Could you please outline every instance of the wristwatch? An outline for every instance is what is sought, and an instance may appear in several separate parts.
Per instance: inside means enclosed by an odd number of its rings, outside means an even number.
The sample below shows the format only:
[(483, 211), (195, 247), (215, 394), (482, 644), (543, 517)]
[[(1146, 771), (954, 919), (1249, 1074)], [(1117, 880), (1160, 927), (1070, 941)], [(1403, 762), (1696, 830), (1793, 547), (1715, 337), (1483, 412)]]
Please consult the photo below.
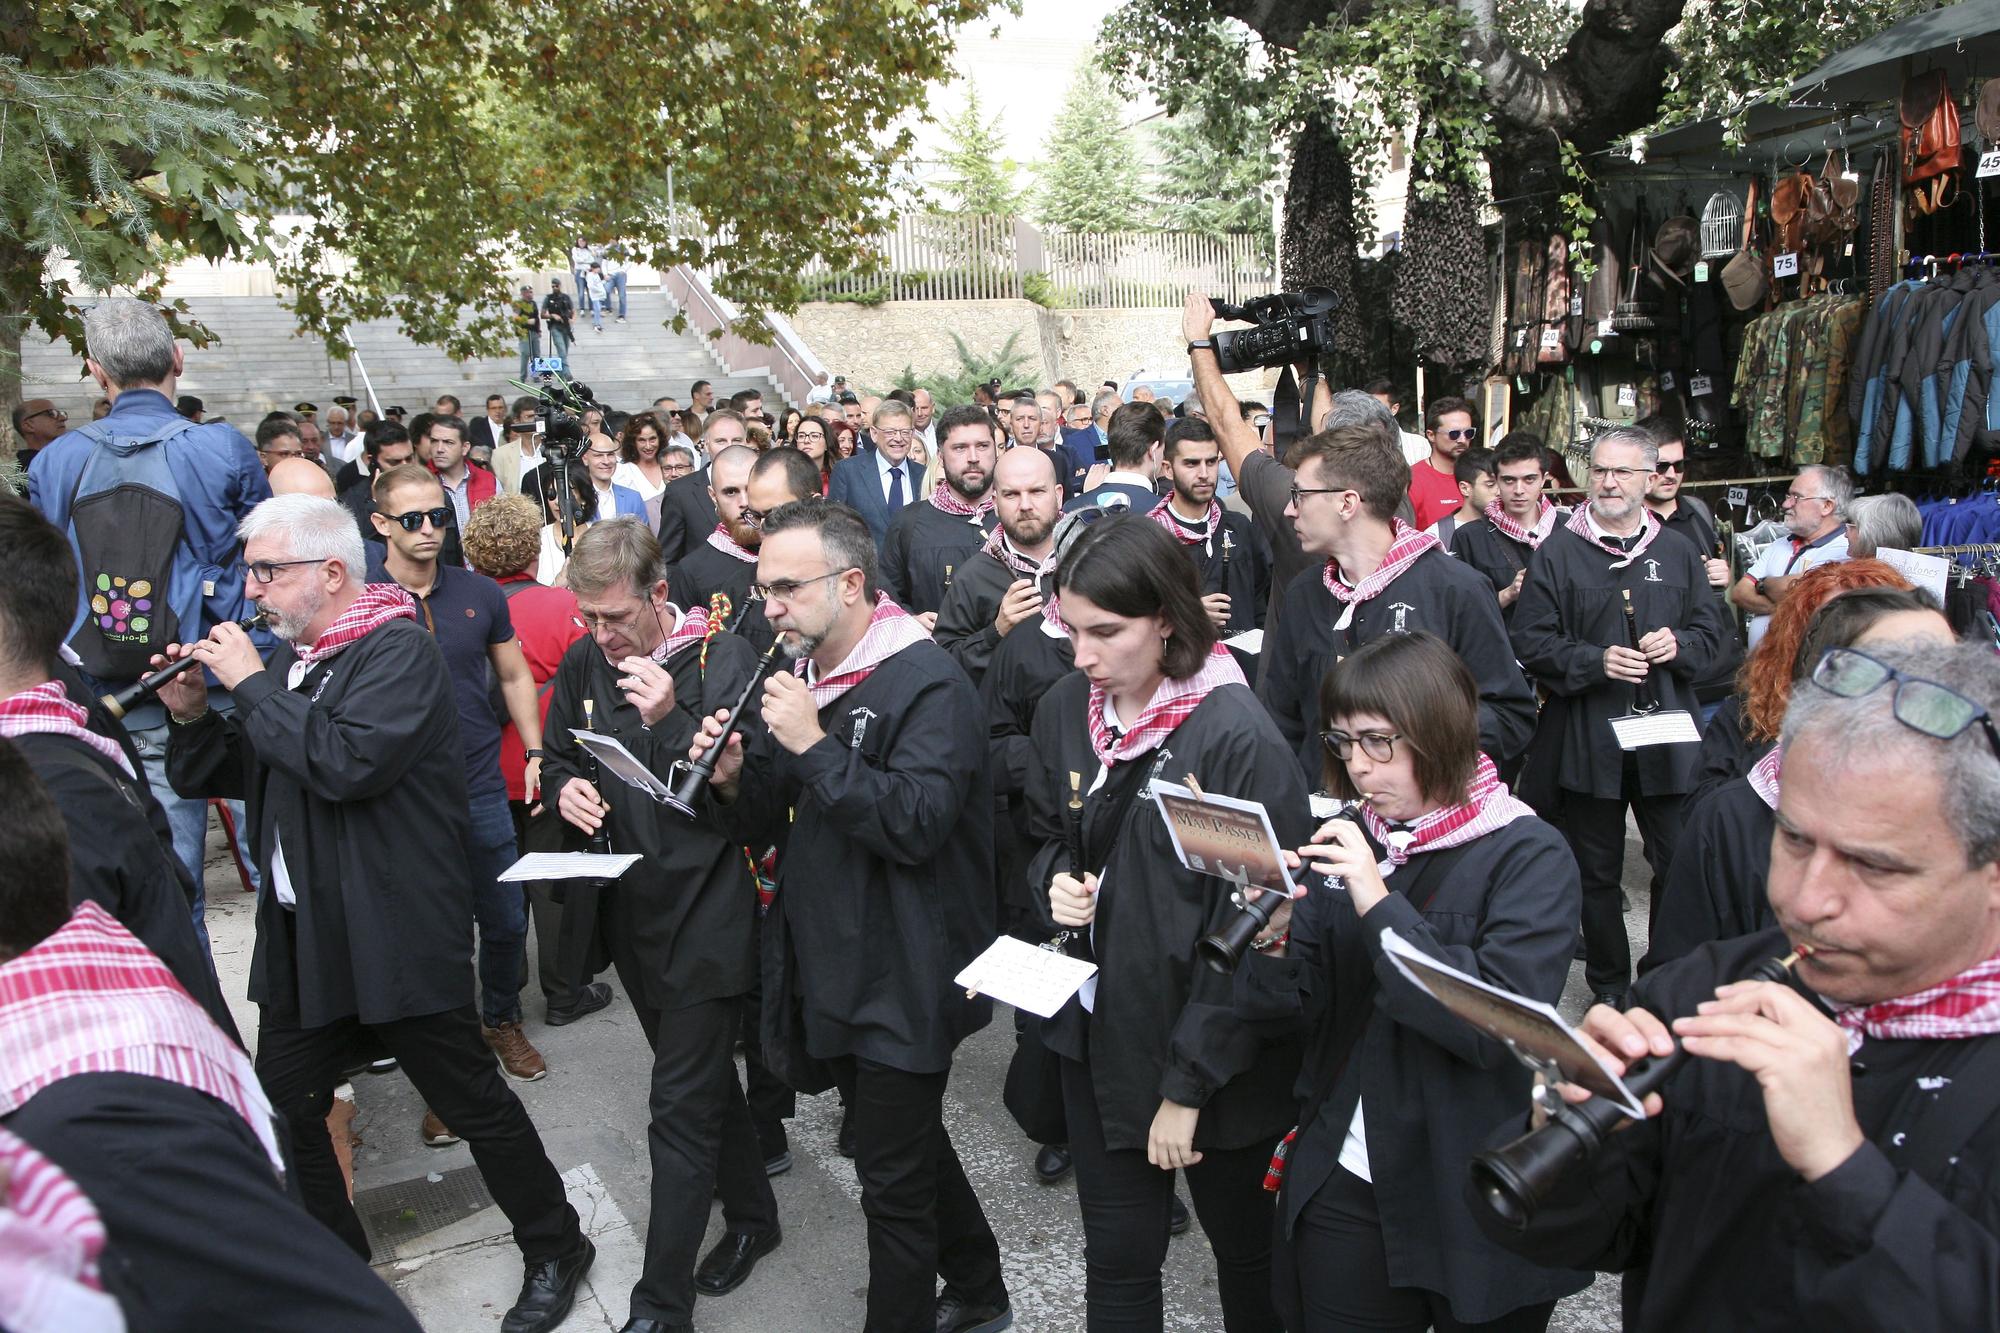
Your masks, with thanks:
[(544, 757), (544, 751), (539, 748), (533, 748), (529, 749), (524, 749), (524, 757), (528, 759), (538, 759)]
[(1758, 597), (1768, 599), (1766, 588), (1765, 578), (1760, 577), (1752, 579), (1753, 585), (1753, 591)]
[(1208, 338), (1189, 341), (1186, 348), (1189, 354), (1198, 349), (1214, 351), (1214, 339)]

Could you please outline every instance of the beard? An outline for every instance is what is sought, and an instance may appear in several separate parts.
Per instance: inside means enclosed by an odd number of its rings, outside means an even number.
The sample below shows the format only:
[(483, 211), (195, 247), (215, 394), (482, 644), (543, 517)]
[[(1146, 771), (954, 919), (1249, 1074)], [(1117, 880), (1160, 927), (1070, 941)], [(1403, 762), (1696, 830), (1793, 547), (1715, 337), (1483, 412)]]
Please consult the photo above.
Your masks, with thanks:
[(948, 486), (963, 499), (969, 502), (976, 502), (986, 495), (991, 488), (993, 479), (991, 469), (982, 473), (976, 482), (968, 482), (963, 475), (954, 475), (947, 471), (945, 475)]
[(1046, 540), (1054, 527), (1054, 520), (1038, 513), (1027, 513), (1019, 516), (1011, 525), (1003, 524), (1006, 537), (1016, 549), (1024, 552)]
[(307, 607), (289, 611), (268, 602), (257, 603), (257, 607), (266, 616), (268, 629), (276, 637), (287, 642), (298, 643), (312, 620), (317, 616), (325, 604), (326, 596), (324, 591), (316, 591)]

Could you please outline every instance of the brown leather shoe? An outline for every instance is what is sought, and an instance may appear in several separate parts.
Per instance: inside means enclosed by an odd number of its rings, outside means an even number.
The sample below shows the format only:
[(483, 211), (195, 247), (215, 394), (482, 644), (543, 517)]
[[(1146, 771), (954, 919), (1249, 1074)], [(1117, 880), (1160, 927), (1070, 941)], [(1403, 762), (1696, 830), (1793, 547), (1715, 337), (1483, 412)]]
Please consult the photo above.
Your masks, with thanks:
[(420, 1138), (426, 1146), (435, 1148), (448, 1146), (460, 1142), (459, 1138), (448, 1129), (434, 1111), (427, 1108), (420, 1127)]
[(547, 1074), (546, 1061), (525, 1036), (520, 1021), (502, 1023), (496, 1027), (482, 1027), (482, 1034), (486, 1042), (498, 1057), (505, 1072), (512, 1079), (525, 1082), (541, 1080)]

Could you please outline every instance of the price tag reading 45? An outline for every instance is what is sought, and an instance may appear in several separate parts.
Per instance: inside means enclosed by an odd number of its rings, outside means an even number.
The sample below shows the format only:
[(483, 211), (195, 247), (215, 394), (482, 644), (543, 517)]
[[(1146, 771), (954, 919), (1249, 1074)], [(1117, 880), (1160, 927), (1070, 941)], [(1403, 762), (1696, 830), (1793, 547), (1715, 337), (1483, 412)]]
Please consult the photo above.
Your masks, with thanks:
[(1785, 253), (1774, 256), (1773, 265), (1773, 272), (1775, 277), (1780, 278), (1792, 277), (1797, 275), (1799, 271), (1799, 259), (1797, 253)]
[(1979, 160), (1976, 172), (1976, 177), (1982, 179), (1993, 176), (2000, 175), (2000, 149), (1992, 149), (1982, 155)]

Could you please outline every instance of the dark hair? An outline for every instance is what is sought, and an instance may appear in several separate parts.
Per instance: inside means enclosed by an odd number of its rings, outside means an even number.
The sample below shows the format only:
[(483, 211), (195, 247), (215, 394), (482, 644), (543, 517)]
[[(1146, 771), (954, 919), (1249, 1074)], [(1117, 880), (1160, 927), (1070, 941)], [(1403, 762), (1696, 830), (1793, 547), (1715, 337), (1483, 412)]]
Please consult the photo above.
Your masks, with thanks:
[(798, 407), (788, 407), (780, 415), (777, 428), (777, 438), (782, 441), (788, 441), (793, 437), (798, 423), (804, 421), (804, 415)]
[(1178, 542), (1163, 527), (1142, 515), (1114, 515), (1093, 523), (1065, 554), (1057, 573), (1058, 597), (1072, 591), (1113, 614), (1125, 617), (1163, 616), (1170, 630), (1162, 652), (1162, 669), (1170, 679), (1185, 680), (1202, 668), (1216, 642), (1216, 630), (1203, 605), (1193, 564), (1184, 555)]
[(0, 581), (0, 662), (15, 672), (46, 673), (68, 635), (78, 609), (78, 571), (76, 554), (64, 534), (25, 501), (0, 490), (0, 565), (7, 573)]
[(1851, 646), (1878, 621), (1892, 614), (1927, 611), (1942, 613), (1938, 601), (1928, 591), (1917, 588), (1878, 586), (1855, 588), (1835, 595), (1816, 610), (1799, 644), (1793, 663), (1793, 681), (1805, 679), (1829, 648)]
[(1495, 461), (1495, 469), (1501, 466), (1524, 461), (1535, 461), (1539, 467), (1545, 467), (1544, 458), (1545, 445), (1541, 437), (1533, 432), (1522, 430), (1514, 430), (1504, 435), (1492, 451)]
[(1361, 387), (1362, 392), (1371, 396), (1382, 396), (1399, 401), (1400, 396), (1393, 381), (1389, 377), (1377, 376), (1364, 383)]
[(1576, 486), (1562, 451), (1545, 444), (1542, 453), (1543, 467), (1546, 474), (1555, 479), (1560, 489), (1567, 491), (1575, 490)]
[[(836, 570), (859, 569), (864, 575), (864, 597), (872, 605), (878, 590), (877, 553), (872, 532), (858, 513), (844, 504), (833, 503), (815, 495), (778, 507), (766, 516), (762, 529), (763, 540), (768, 541), (775, 534), (790, 530), (810, 529), (817, 532), (829, 562)], [(1182, 563), (1192, 568), (1183, 556)]]
[(510, 407), (509, 414), (510, 418), (520, 416), (525, 412), (536, 411), (539, 406), (539, 398), (530, 395), (515, 398)]
[(1496, 471), (1496, 456), (1494, 451), (1475, 446), (1464, 451), (1455, 462), (1454, 471), (1455, 480), (1461, 484), (1472, 485), (1479, 476), (1493, 477)]
[[(1412, 753), (1414, 776), (1425, 798), (1446, 806), (1463, 803), (1479, 758), (1478, 685), (1467, 666), (1445, 642), (1426, 631), (1385, 635), (1356, 648), (1327, 671), (1319, 687), (1319, 718), (1322, 729), (1330, 728), (1337, 719), (1368, 714), (1386, 719)], [(1322, 757), (1327, 789), (1348, 800), (1359, 797), (1344, 768), (1327, 750)]]
[(1164, 457), (1169, 463), (1174, 459), (1176, 445), (1185, 442), (1211, 443), (1217, 439), (1214, 429), (1204, 418), (1189, 418), (1172, 422), (1166, 429), (1164, 435)]
[(638, 463), (637, 436), (641, 430), (650, 426), (659, 438), (654, 460), (658, 462), (672, 436), (653, 412), (639, 412), (631, 415), (626, 421), (620, 434), (620, 451), (623, 462)]
[(469, 431), (465, 421), (460, 415), (451, 414), (447, 415), (432, 415), (426, 427), (425, 435), (427, 439), (429, 431), (441, 426), (453, 431), (457, 434), (461, 442), (469, 442)]
[(12, 959), (39, 945), (63, 926), (69, 917), (70, 858), (66, 827), (56, 805), (19, 749), (7, 740), (0, 740), (0, 791), (8, 792), (8, 817), (0, 822), (0, 963)]
[(732, 394), (729, 400), (729, 404), (732, 409), (747, 416), (747, 407), (752, 401), (761, 403), (762, 395), (760, 390), (752, 389), (745, 389)]
[(1634, 428), (1646, 433), (1657, 447), (1669, 443), (1684, 443), (1685, 429), (1681, 419), (1663, 412), (1658, 412), (1639, 419)]
[(1249, 421), (1254, 414), (1260, 412), (1268, 413), (1271, 409), (1260, 401), (1251, 400), (1239, 403), (1239, 411), (1243, 420)]
[(782, 469), (786, 488), (796, 500), (819, 496), (824, 478), (823, 470), (812, 458), (795, 447), (779, 446), (768, 450), (759, 455), (750, 467), (749, 477), (754, 479)]
[[(837, 461), (841, 458), (852, 456), (859, 447), (858, 434), (852, 425), (843, 418), (823, 419), (828, 438), (828, 455)], [(841, 452), (842, 440), (847, 441), (847, 454)]]
[(1424, 417), (1425, 431), (1435, 430), (1444, 415), (1455, 413), (1467, 413), (1475, 428), (1479, 425), (1479, 418), (1472, 404), (1462, 397), (1448, 395), (1434, 399), (1427, 405)]
[(1308, 437), (1293, 447), (1292, 466), (1301, 473), (1309, 463), (1321, 462), (1326, 484), (1357, 491), (1367, 512), (1384, 522), (1392, 521), (1410, 486), (1410, 469), (1399, 449), (1384, 442), (1384, 431), (1371, 422), (1336, 427)]
[(974, 405), (962, 405), (948, 409), (934, 420), (936, 439), (942, 444), (953, 430), (963, 427), (974, 426), (984, 428), (991, 435), (995, 429), (991, 415), (984, 408)]
[(259, 423), (254, 434), (255, 448), (260, 452), (264, 452), (274, 440), (284, 436), (300, 438), (298, 425), (294, 419), (285, 415), (275, 414)]
[(383, 416), (368, 426), (363, 441), (364, 454), (371, 464), (387, 444), (411, 442), (410, 431), (403, 423)]
[(436, 418), (434, 413), (423, 411), (412, 416), (407, 423), (409, 438), (413, 445), (427, 441), (430, 426)]
[(457, 416), (462, 409), (462, 401), (455, 395), (444, 393), (436, 396), (433, 402), (447, 402), (451, 404), (452, 411), (448, 415)]
[(712, 387), (711, 382), (705, 379), (698, 379), (691, 384), (689, 392), (690, 398), (704, 388)]
[(902, 402), (906, 405), (914, 408), (916, 404), (913, 392), (907, 389), (897, 388), (887, 393), (886, 398)]
[(497, 393), (491, 393), (484, 399), (485, 405), (489, 406), (496, 401), (500, 402), (504, 405), (506, 401), (504, 395)]
[[(595, 523), (599, 518), (597, 494), (594, 481), (586, 465), (579, 461), (571, 461), (561, 471), (569, 489), (571, 499), (575, 502), (572, 512), (572, 521), (576, 523)], [(553, 497), (546, 478), (543, 487), (545, 523), (549, 499)]]
[(1127, 403), (1113, 412), (1106, 432), (1110, 457), (1114, 466), (1142, 464), (1153, 446), (1162, 442), (1165, 430), (1165, 418), (1149, 404), (1135, 404)]

